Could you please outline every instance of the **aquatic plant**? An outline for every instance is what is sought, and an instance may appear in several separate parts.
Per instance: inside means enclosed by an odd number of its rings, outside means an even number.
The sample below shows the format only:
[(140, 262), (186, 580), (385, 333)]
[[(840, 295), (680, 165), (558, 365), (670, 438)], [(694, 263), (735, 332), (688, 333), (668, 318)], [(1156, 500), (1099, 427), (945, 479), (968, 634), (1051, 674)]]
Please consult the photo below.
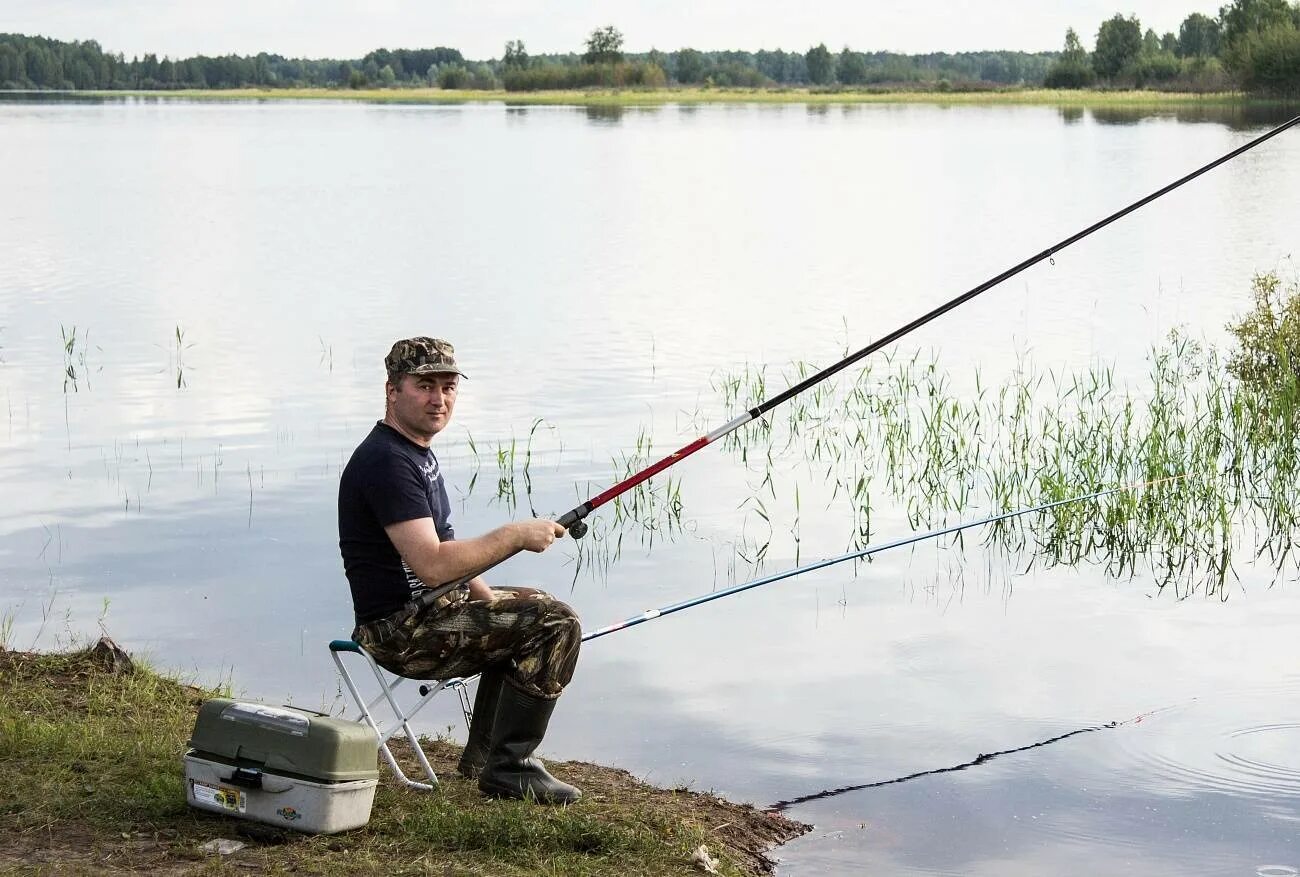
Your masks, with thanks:
[[(1300, 381), (1289, 371), (1262, 387), (1238, 380), (1219, 352), (1177, 332), (1151, 352), (1148, 380), (1135, 389), (1117, 384), (1113, 366), (1098, 364), (1078, 372), (1041, 371), (1024, 358), (1000, 385), (974, 373), (974, 392), (957, 393), (935, 355), (900, 358), (896, 351), (794, 399), (783, 414), (744, 426), (721, 444), (739, 463), (759, 477), (742, 503), (741, 535), (730, 544), (736, 560), (750, 567), (761, 566), (775, 539), (787, 539), (792, 554), (801, 550), (799, 523), (805, 496), (822, 496), (846, 510), (848, 550), (864, 547), (873, 537), (873, 514), (881, 494), (903, 511), (912, 529), (932, 529), (972, 510), (1007, 511), (1112, 486), (1142, 484), (1142, 489), (1108, 495), (986, 528), (984, 549), (1021, 560), (1020, 566), (1098, 563), (1117, 578), (1146, 574), (1181, 597), (1196, 590), (1222, 595), (1243, 538), (1254, 538), (1254, 556), (1268, 559), (1277, 577), (1299, 564), (1293, 543), (1300, 529), (1297, 413), (1300, 409)], [(616, 560), (623, 531), (672, 535), (683, 529), (680, 484), (644, 482), (614, 503), (614, 514), (597, 536), (614, 550), (578, 548), (584, 559)], [(720, 412), (695, 412), (692, 425), (751, 407), (768, 394), (771, 366), (748, 364), (712, 377)], [(650, 462), (649, 432), (642, 430), (634, 452), (621, 460), (614, 479), (624, 479)], [(818, 369), (812, 363), (794, 362), (780, 376), (787, 387)], [(787, 537), (774, 529), (772, 506), (795, 510)]]
[(186, 341), (186, 333), (178, 323), (174, 330), (174, 336), (171, 343), (169, 362), (169, 369), (174, 369), (176, 389), (181, 389), (187, 386), (186, 367), (184, 360), (184, 352), (193, 347), (195, 343)]
[(326, 343), (322, 336), (318, 336), (318, 341), (320, 349), (320, 363), (327, 366), (328, 371), (332, 374), (334, 365), (333, 352), (333, 345)]
[(89, 330), (85, 330), (79, 339), (77, 325), (66, 327), (60, 324), (60, 329), (63, 352), (63, 393), (67, 393), (70, 385), (73, 392), (79, 392), (79, 383), (84, 377), (88, 382), (89, 370), (87, 360), (89, 340)]
[(1255, 274), (1252, 280), (1254, 308), (1239, 320), (1229, 324), (1228, 329), (1236, 338), (1239, 345), (1226, 364), (1230, 372), (1244, 384), (1259, 388), (1267, 388), (1300, 374), (1300, 279), (1294, 279), (1285, 288), (1277, 272)]
[[(517, 498), (516, 479), (523, 481), (523, 494), (532, 515), (537, 516), (533, 501), (533, 490), (532, 469), (534, 458), (534, 442), (541, 427), (555, 429), (542, 418), (538, 418), (533, 421), (522, 448), (513, 434), (508, 443), (498, 441), (496, 451), (497, 473), (496, 499), (502, 501), (511, 509), (516, 508)], [(478, 451), (471, 435), (467, 437), (467, 445), (475, 461), (475, 472), (471, 479), (469, 490), (472, 491), (478, 472)]]

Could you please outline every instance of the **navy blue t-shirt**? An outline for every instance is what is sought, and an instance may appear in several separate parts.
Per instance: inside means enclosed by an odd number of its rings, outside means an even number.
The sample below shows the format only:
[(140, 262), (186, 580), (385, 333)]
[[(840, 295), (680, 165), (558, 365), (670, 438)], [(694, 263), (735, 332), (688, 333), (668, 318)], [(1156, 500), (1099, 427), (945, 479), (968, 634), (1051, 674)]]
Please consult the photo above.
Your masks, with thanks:
[(447, 541), (454, 539), (449, 500), (436, 457), (429, 448), (418, 446), (381, 421), (355, 450), (341, 476), (338, 504), (339, 543), (358, 624), (396, 613), (418, 593), (443, 583), (423, 583), (402, 559), (383, 527), (408, 520), (432, 517), (440, 540)]

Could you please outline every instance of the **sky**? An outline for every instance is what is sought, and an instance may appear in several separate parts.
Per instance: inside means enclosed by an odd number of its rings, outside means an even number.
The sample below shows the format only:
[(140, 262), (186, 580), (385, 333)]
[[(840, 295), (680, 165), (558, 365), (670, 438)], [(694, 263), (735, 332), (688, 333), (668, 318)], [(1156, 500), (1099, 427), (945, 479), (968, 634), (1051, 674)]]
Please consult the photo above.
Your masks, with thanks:
[(480, 60), (500, 56), (505, 40), (522, 39), (530, 53), (581, 51), (585, 36), (596, 27), (613, 24), (624, 34), (626, 51), (695, 49), (784, 49), (802, 51), (822, 41), (834, 51), (847, 46), (863, 51), (948, 52), (1002, 49), (1036, 51), (1060, 49), (1066, 27), (1074, 27), (1089, 48), (1102, 21), (1118, 13), (1137, 15), (1144, 28), (1174, 32), (1192, 11), (1215, 15), (1218, 6), (1199, 0), (1130, 0), (1118, 7), (1113, 0), (1067, 0), (1058, 4), (1034, 0), (940, 0), (928, 4), (902, 0), (554, 0), (368, 0), (187, 0), (0, 0), (0, 30), (66, 40), (95, 39), (107, 50), (131, 56), (148, 52), (175, 57), (267, 51), (293, 57), (358, 58), (375, 48), (422, 48), (443, 45), (460, 49), (466, 57)]

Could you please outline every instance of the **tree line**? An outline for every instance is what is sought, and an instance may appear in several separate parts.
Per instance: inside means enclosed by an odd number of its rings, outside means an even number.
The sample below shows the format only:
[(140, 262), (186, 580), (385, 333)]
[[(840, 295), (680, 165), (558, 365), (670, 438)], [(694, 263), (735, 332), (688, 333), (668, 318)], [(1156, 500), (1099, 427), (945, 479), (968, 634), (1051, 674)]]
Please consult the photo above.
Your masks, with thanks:
[(149, 54), (127, 60), (121, 53), (105, 52), (96, 40), (69, 42), (17, 34), (0, 34), (0, 89), (90, 89), (94, 90), (268, 87), (348, 87), (426, 85), (442, 68), (466, 65), (461, 52), (452, 48), (376, 50), (357, 60), (315, 59), (291, 59), (275, 54), (204, 56), (176, 59)]
[(529, 55), (522, 40), (508, 41), (500, 59), (469, 61), (455, 48), (376, 50), (359, 59), (294, 59), (275, 54), (204, 56), (176, 59), (149, 54), (130, 58), (105, 50), (94, 40), (70, 42), (18, 34), (0, 34), (0, 89), (130, 90), (262, 87), (323, 87), (350, 88), (432, 86), (436, 87), (522, 90), (603, 86), (664, 86), (669, 84), (737, 87), (865, 85), (891, 83), (989, 82), (1001, 85), (1039, 85), (1058, 54), (1004, 51), (918, 54), (843, 50), (824, 62), (825, 45), (806, 52), (780, 50), (744, 51), (704, 51), (686, 47), (674, 52), (623, 53), (623, 35), (610, 25), (591, 32), (585, 52)]
[(69, 42), (14, 34), (0, 34), (0, 88), (73, 89), (159, 89), (263, 87), (414, 87), (525, 90), (601, 87), (660, 87), (669, 86), (857, 88), (902, 85), (941, 90), (996, 87), (1111, 88), (1154, 87), (1174, 90), (1219, 91), (1237, 87), (1280, 94), (1300, 94), (1300, 0), (1234, 0), (1213, 17), (1193, 12), (1174, 34), (1144, 30), (1136, 16), (1116, 15), (1100, 24), (1094, 49), (1088, 52), (1074, 28), (1067, 29), (1063, 51), (1030, 53), (1014, 51), (911, 54), (830, 49), (823, 43), (803, 51), (703, 51), (688, 47), (669, 52), (624, 53), (623, 36), (613, 25), (594, 29), (586, 39), (584, 52), (530, 55), (521, 39), (508, 41), (500, 58), (470, 62), (455, 48), (376, 50), (359, 59), (291, 59), (268, 53), (175, 59), (148, 54), (128, 60), (120, 53), (105, 52), (96, 41)]
[(1154, 87), (1174, 90), (1217, 91), (1239, 86), (1250, 91), (1287, 95), (1300, 94), (1300, 4), (1282, 0), (1235, 0), (1221, 8), (1216, 18), (1195, 12), (1186, 17), (1177, 31), (1158, 35), (1152, 28), (1143, 29), (1138, 17), (1117, 14), (1099, 25), (1093, 52), (1087, 52), (1074, 28), (1067, 28), (1063, 50), (1043, 81), (1047, 87), (1064, 88), (1106, 87), (1111, 88)]

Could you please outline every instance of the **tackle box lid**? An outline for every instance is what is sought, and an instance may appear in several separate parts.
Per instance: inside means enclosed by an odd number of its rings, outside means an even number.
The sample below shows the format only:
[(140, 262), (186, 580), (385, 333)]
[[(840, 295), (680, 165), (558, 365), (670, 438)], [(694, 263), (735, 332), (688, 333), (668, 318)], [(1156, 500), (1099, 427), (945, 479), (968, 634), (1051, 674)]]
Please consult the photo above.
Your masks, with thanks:
[(202, 703), (189, 745), (197, 754), (274, 773), (292, 774), (322, 782), (336, 782), (377, 778), (378, 742), (368, 725), (292, 707), (281, 707), (217, 697)]

